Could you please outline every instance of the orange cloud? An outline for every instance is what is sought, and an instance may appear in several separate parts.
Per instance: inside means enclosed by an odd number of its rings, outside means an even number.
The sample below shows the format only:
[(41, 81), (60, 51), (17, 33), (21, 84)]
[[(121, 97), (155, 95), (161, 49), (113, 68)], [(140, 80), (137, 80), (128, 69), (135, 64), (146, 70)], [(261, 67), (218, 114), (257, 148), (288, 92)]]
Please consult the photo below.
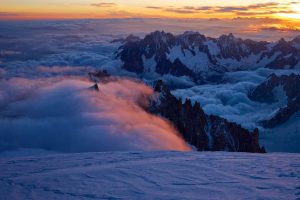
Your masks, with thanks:
[(191, 5), (176, 6), (177, 4), (168, 6), (166, 2), (165, 2), (160, 6), (153, 4), (148, 6), (142, 5), (125, 3), (121, 5), (112, 1), (110, 2), (104, 2), (82, 5), (76, 5), (68, 7), (63, 7), (55, 8), (57, 7), (45, 8), (36, 6), (32, 7), (23, 7), (21, 6), (4, 8), (5, 12), (0, 13), (0, 19), (61, 19), (96, 18), (156, 18), (203, 18), (207, 19), (212, 18), (220, 18), (224, 19), (240, 17), (263, 18), (296, 19), (300, 20), (300, 2), (295, 1), (286, 3), (274, 2), (261, 3), (239, 6), (232, 6), (228, 3), (224, 4), (228, 6), (195, 6), (195, 4)]
[(0, 88), (3, 92), (0, 99), (0, 104), (5, 106), (9, 104), (13, 108), (8, 112), (4, 112), (0, 113), (0, 137), (6, 139), (4, 147), (0, 143), (0, 148), (38, 148), (66, 152), (106, 151), (137, 150), (174, 150), (187, 151), (191, 149), (180, 136), (170, 123), (162, 118), (148, 113), (141, 108), (141, 104), (146, 104), (149, 96), (153, 93), (152, 89), (141, 83), (125, 79), (121, 79), (105, 84), (99, 85), (100, 90), (99, 92), (89, 89), (92, 83), (81, 78), (65, 78), (60, 77), (56, 78), (36, 79), (15, 78), (7, 80), (0, 80)]
[(300, 12), (300, 10), (295, 8), (297, 8), (300, 6), (300, 2), (280, 3), (272, 2), (267, 3), (251, 4), (247, 6), (201, 6), (197, 7), (193, 6), (173, 7), (167, 7), (147, 6), (144, 8), (150, 9), (159, 10), (163, 12), (179, 14), (183, 16), (185, 15), (200, 16), (206, 15), (205, 18), (213, 16), (230, 17), (250, 16), (253, 17), (271, 17), (275, 18), (282, 14), (292, 15)]

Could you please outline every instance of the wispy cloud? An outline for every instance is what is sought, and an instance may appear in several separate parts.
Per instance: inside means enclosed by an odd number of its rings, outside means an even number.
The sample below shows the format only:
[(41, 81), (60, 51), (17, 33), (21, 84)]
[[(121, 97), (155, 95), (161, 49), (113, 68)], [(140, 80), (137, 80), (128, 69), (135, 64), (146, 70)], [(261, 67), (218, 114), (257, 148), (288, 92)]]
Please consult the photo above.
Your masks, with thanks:
[(20, 14), (19, 13), (5, 12), (0, 12), (0, 17), (8, 17), (19, 16)]
[(163, 7), (155, 6), (148, 6), (145, 8), (154, 9), (163, 9)]
[(196, 11), (191, 9), (187, 9), (175, 8), (166, 8), (162, 10), (165, 10), (163, 11), (169, 12), (181, 14), (191, 14), (196, 13)]
[(280, 13), (285, 14), (291, 14), (295, 13), (293, 11), (285, 10), (271, 11), (271, 10), (269, 11), (255, 12), (251, 11), (253, 12), (248, 11), (244, 12), (236, 12), (237, 15), (242, 16), (251, 16), (255, 17), (253, 16), (264, 15), (271, 15)]
[(97, 3), (91, 4), (91, 6), (105, 8), (111, 7), (115, 7), (118, 5), (115, 3), (111, 3), (103, 2), (99, 2), (101, 3)]
[(266, 2), (268, 3), (249, 4), (251, 5), (243, 6), (201, 6), (197, 7), (193, 6), (173, 7), (164, 7), (152, 6), (148, 6), (145, 8), (152, 9), (160, 10), (163, 12), (168, 12), (182, 14), (206, 14), (210, 15), (217, 14), (230, 14), (235, 17), (242, 16), (269, 17), (267, 16), (276, 14), (274, 15), (281, 13), (292, 14), (297, 12), (293, 10), (292, 11), (291, 6), (299, 4), (300, 6), (300, 2), (289, 2), (285, 3), (271, 2)]

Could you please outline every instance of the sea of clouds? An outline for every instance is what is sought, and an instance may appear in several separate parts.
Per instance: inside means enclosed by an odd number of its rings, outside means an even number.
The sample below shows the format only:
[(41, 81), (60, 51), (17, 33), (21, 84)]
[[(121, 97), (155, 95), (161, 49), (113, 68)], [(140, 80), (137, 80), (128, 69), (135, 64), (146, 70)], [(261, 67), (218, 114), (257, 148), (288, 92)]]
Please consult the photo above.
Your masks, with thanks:
[(246, 128), (251, 130), (259, 126), (258, 122), (266, 119), (273, 115), (273, 113), (277, 111), (277, 109), (286, 105), (286, 102), (279, 101), (275, 103), (271, 104), (257, 102), (250, 100), (248, 96), (253, 89), (262, 82), (266, 81), (269, 76), (274, 73), (278, 76), (291, 73), (300, 74), (300, 71), (296, 70), (275, 70), (263, 68), (253, 71), (242, 71), (225, 73), (220, 84), (211, 84), (199, 85), (189, 88), (179, 89), (172, 91), (175, 96), (180, 97), (184, 99), (189, 98), (194, 102), (196, 101), (200, 102), (205, 112), (209, 114), (220, 116), (229, 120), (229, 121), (236, 122)]
[(0, 152), (11, 150), (24, 149), (40, 149), (57, 152), (80, 152), (103, 151), (142, 150), (189, 150), (189, 148), (181, 138), (175, 129), (166, 121), (157, 116), (152, 115), (143, 110), (142, 106), (147, 104), (148, 97), (152, 94), (153, 90), (142, 83), (126, 79), (122, 79), (104, 84), (99, 85), (100, 92), (89, 88), (94, 84), (82, 76), (73, 76), (65, 77), (57, 76), (59, 77), (30, 79), (22, 78), (13, 78), (0, 81)]
[(90, 66), (100, 68), (108, 68), (113, 69), (120, 64), (111, 60), (115, 57), (114, 53), (119, 47), (120, 43), (112, 43), (112, 41), (127, 37), (130, 33), (142, 37), (151, 32), (157, 30), (162, 30), (176, 34), (180, 34), (186, 31), (197, 31), (210, 37), (218, 37), (223, 34), (233, 33), (239, 37), (257, 40), (276, 41), (283, 37), (289, 40), (293, 38), (300, 33), (295, 31), (265, 30), (265, 29), (253, 31), (251, 27), (262, 22), (257, 19), (239, 19), (229, 20), (181, 19), (135, 19), (117, 19), (93, 20), (37, 21), (0, 21), (0, 67), (11, 68), (46, 66)]
[(281, 75), (294, 73), (295, 74), (300, 74), (300, 70), (283, 70), (260, 69), (253, 71), (231, 72), (226, 73), (223, 78), (222, 83), (216, 84), (197, 85), (190, 88), (172, 90), (174, 95), (183, 99), (189, 98), (193, 102), (198, 101), (206, 113), (208, 114), (220, 116), (232, 122), (235, 122), (250, 130), (252, 130), (257, 127), (260, 131), (260, 144), (264, 146), (268, 152), (300, 152), (298, 141), (300, 140), (300, 114), (298, 113), (294, 114), (287, 122), (272, 129), (266, 129), (261, 126), (260, 121), (268, 119), (275, 115), (279, 108), (286, 106), (284, 94), (278, 102), (271, 104), (257, 102), (250, 100), (248, 96), (255, 87), (266, 80), (273, 73), (279, 76)]
[[(121, 70), (121, 62), (115, 58), (120, 42), (111, 42), (132, 34), (143, 36), (154, 30), (163, 30), (177, 34), (188, 30), (197, 31), (208, 36), (215, 37), (232, 32), (240, 37), (258, 40), (276, 40), (282, 37), (289, 39), (294, 37), (299, 33), (263, 30), (258, 33), (244, 31), (251, 21), (243, 20), (242, 26), (235, 26), (239, 20), (224, 21), (213, 20), (187, 20), (147, 19), (115, 19), (113, 20), (80, 20), (54, 21), (0, 22), (0, 151), (11, 150), (22, 148), (39, 148), (44, 150), (70, 152), (114, 150), (159, 150), (166, 149), (187, 150), (188, 148), (169, 123), (162, 119), (148, 114), (137, 105), (135, 99), (137, 94), (149, 95), (152, 90), (144, 85), (130, 80), (123, 79), (118, 82), (100, 86), (101, 93), (88, 90), (92, 83), (86, 80), (87, 73), (99, 69), (105, 69), (112, 74), (121, 75), (137, 76)], [(259, 69), (255, 71), (226, 73), (222, 79), (221, 84), (213, 85), (196, 85), (186, 77), (180, 78), (166, 75), (164, 79), (179, 88), (186, 88), (173, 91), (176, 96), (184, 98), (190, 98), (194, 101), (199, 101), (207, 113), (221, 116), (231, 121), (236, 122), (249, 129), (259, 126), (258, 121), (267, 117), (276, 111), (279, 105), (275, 104), (270, 105), (257, 103), (248, 99), (248, 92), (275, 71), (267, 69)], [(276, 71), (279, 74), (293, 72), (291, 71)]]

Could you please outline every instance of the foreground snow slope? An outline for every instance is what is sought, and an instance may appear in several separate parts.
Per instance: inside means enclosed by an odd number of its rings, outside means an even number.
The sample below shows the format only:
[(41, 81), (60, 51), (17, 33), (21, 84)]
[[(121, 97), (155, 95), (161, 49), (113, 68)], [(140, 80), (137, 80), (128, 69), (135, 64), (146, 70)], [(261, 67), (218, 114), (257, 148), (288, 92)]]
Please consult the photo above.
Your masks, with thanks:
[(0, 193), (1, 199), (300, 199), (300, 154), (263, 154), (194, 152), (139, 152), (113, 153), (97, 153), (65, 154), (30, 157), (0, 158)]

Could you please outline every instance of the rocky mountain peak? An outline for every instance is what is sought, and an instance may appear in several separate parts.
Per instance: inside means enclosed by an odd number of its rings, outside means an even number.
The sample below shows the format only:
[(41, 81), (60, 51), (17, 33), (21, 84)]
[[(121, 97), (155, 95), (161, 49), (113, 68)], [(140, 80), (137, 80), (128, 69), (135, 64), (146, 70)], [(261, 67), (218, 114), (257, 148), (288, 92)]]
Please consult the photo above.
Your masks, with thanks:
[(224, 35), (220, 36), (218, 40), (221, 42), (233, 42), (237, 40), (237, 38), (231, 33), (227, 35)]
[(161, 75), (167, 74), (179, 77), (182, 76), (188, 76), (197, 82), (201, 82), (206, 79), (205, 74), (219, 75), (227, 71), (235, 71), (251, 69), (251, 70), (263, 67), (275, 69), (289, 69), (300, 68), (300, 51), (296, 48), (300, 45), (297, 38), (292, 41), (280, 40), (274, 45), (263, 41), (259, 42), (248, 39), (244, 40), (236, 37), (233, 34), (223, 35), (216, 39), (204, 36), (197, 32), (186, 32), (180, 35), (175, 35), (161, 31), (156, 31), (147, 35), (142, 39), (133, 36), (129, 36), (128, 41), (121, 46), (117, 52), (117, 56), (123, 63), (123, 69), (132, 72), (139, 73), (151, 73), (151, 77), (155, 73)]
[(162, 80), (158, 80), (158, 82), (157, 80), (154, 87), (154, 91), (160, 93), (171, 94), (170, 90), (167, 85), (166, 86)]
[(139, 40), (141, 39), (137, 36), (131, 34), (128, 36), (127, 37), (125, 40), (125, 41), (130, 43), (135, 42), (141, 41)]
[(96, 83), (88, 89), (99, 92), (100, 91), (99, 87), (97, 83)]
[(151, 41), (155, 43), (156, 44), (163, 43), (167, 43), (173, 36), (172, 34), (164, 32), (165, 31), (156, 31), (151, 33), (145, 37), (145, 40), (150, 42)]
[(198, 32), (188, 31), (184, 32), (183, 34), (178, 36), (178, 37), (183, 43), (188, 44), (202, 44), (203, 42), (207, 40), (207, 38), (203, 35)]
[(275, 46), (275, 47), (280, 48), (289, 48), (290, 46), (288, 42), (283, 38), (281, 38), (277, 43)]

